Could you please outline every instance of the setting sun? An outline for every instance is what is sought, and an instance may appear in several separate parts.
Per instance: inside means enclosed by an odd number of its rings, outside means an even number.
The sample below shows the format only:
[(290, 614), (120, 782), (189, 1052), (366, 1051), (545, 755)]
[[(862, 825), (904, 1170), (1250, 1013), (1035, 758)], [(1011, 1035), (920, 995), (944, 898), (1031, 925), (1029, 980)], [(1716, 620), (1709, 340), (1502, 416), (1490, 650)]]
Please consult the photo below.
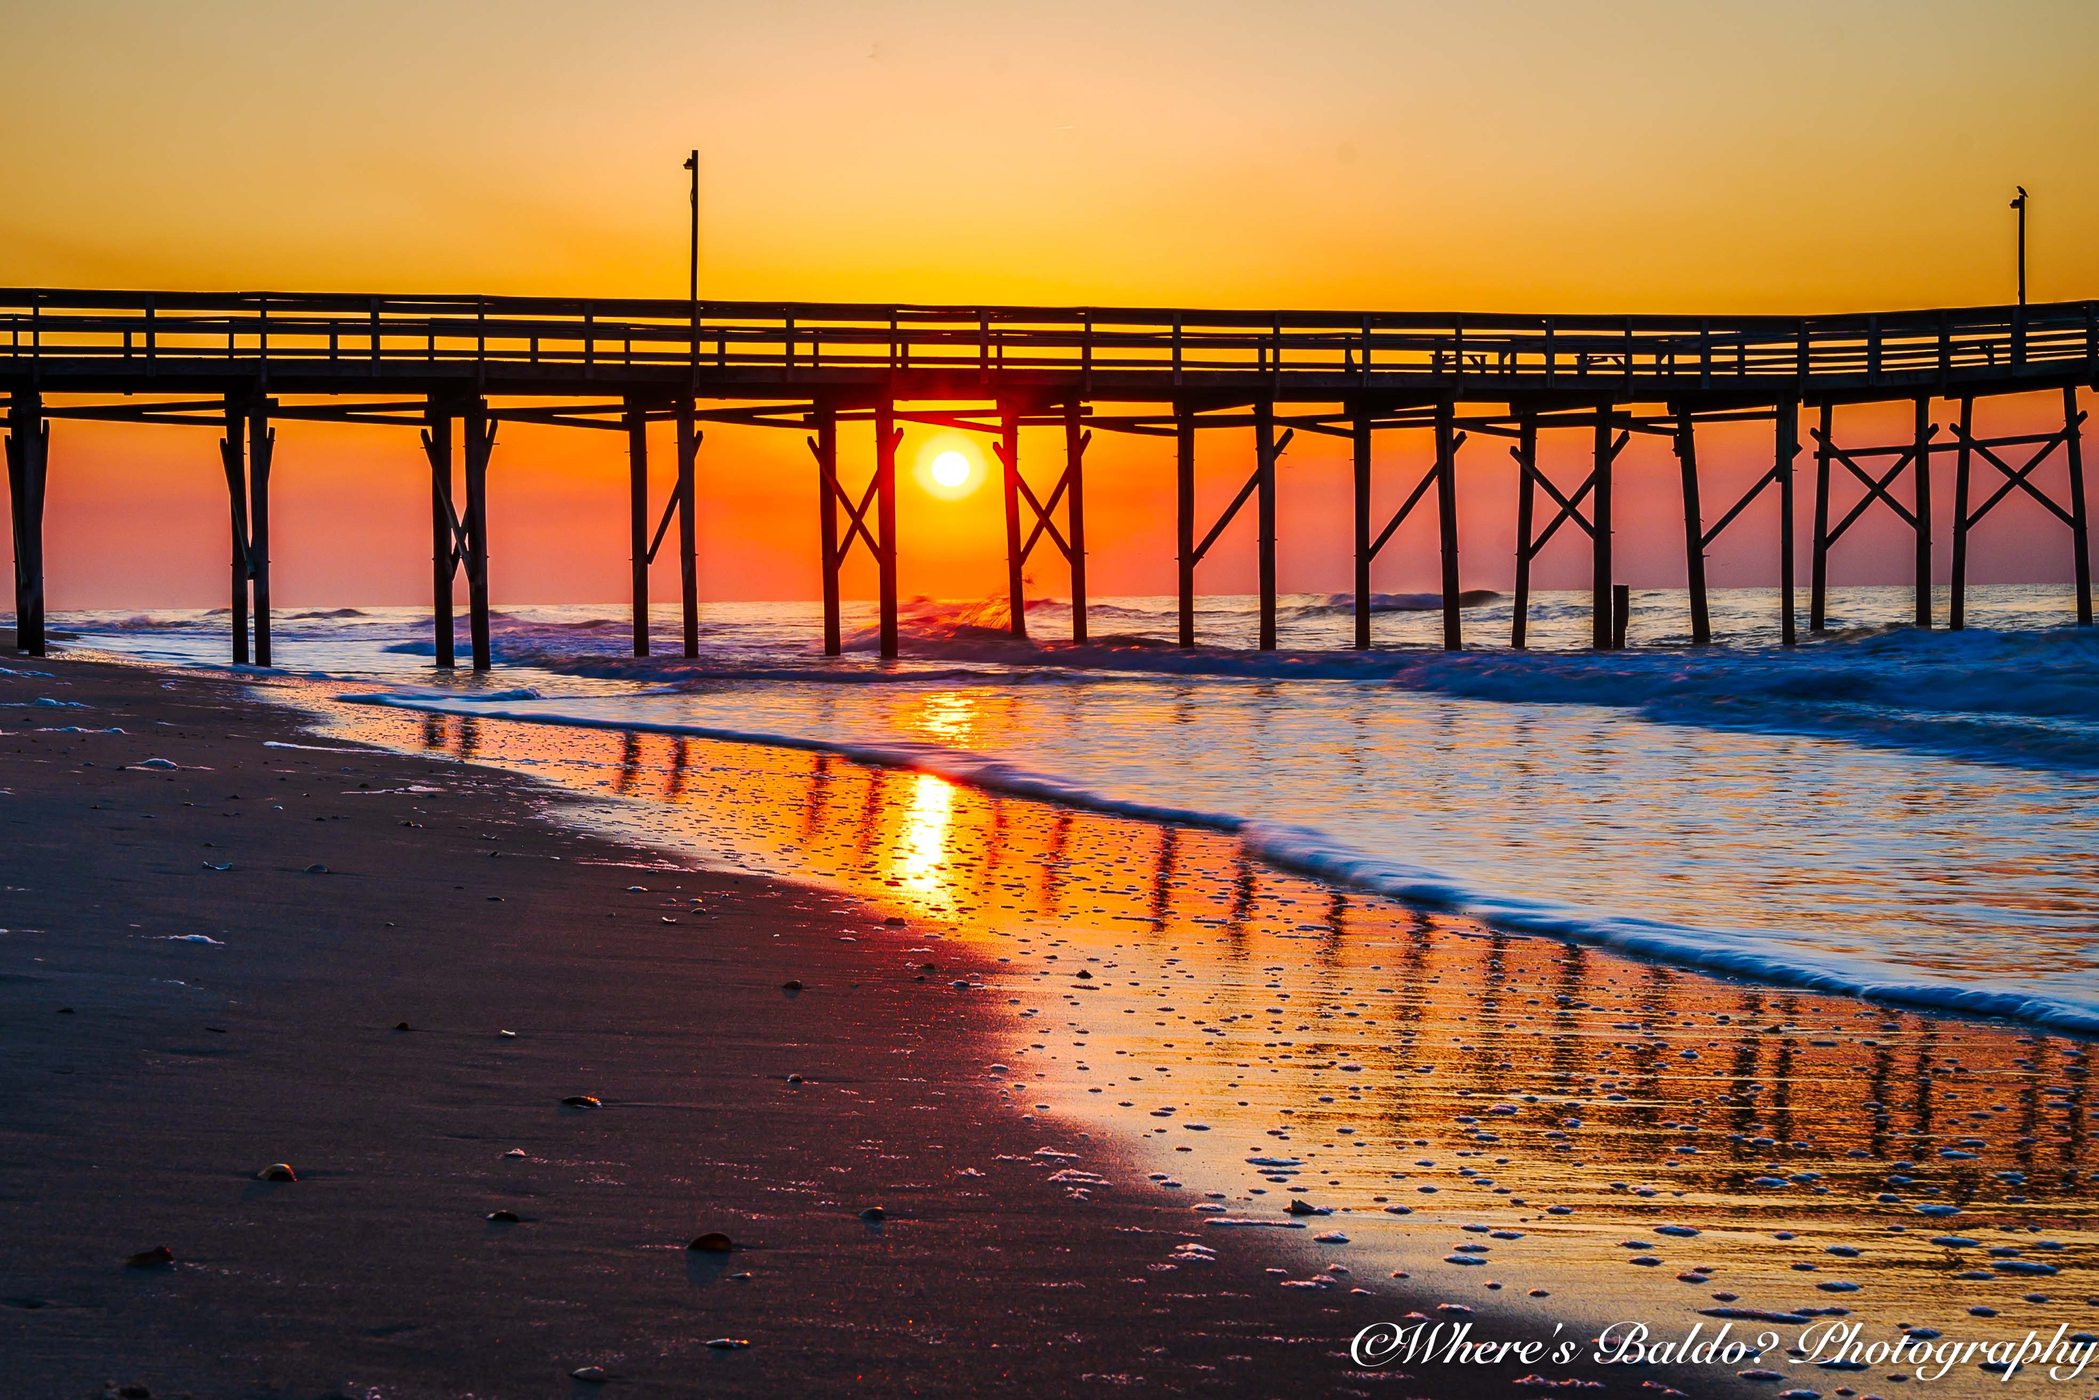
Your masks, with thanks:
[(927, 480), (937, 493), (950, 498), (962, 496), (974, 487), (977, 471), (976, 464), (969, 455), (960, 450), (950, 449), (939, 452), (931, 458), (926, 470)]

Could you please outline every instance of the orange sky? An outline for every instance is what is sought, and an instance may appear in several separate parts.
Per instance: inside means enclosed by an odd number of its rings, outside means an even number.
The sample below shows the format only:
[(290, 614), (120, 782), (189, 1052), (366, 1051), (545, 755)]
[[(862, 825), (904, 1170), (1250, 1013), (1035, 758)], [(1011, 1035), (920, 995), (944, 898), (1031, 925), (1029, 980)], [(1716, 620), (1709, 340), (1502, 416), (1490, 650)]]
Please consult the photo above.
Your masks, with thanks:
[[(18, 285), (682, 294), (685, 149), (703, 148), (704, 291), (718, 297), (1574, 311), (1806, 311), (2004, 301), (2012, 294), (2010, 185), (2033, 190), (2032, 293), (2038, 300), (2099, 294), (2099, 90), (2089, 79), (2099, 8), (2084, 4), (1091, 4), (33, 4), (0, 0), (11, 77), (0, 88), (0, 279)], [(223, 485), (209, 432), (59, 424), (54, 433), (49, 560), (52, 607), (216, 604), (226, 588)], [(427, 586), (427, 485), (408, 431), (288, 424), (277, 449), (276, 594), (286, 605), (419, 602)], [(492, 574), (498, 602), (610, 600), (625, 596), (624, 444), (619, 435), (505, 428), (492, 481)], [(811, 596), (817, 584), (813, 471), (797, 436), (715, 429), (702, 455), (702, 585), (710, 598)], [(1172, 587), (1171, 442), (1101, 436), (1088, 463), (1093, 586), (1098, 594)], [(904, 591), (980, 597), (1003, 583), (996, 493), (938, 503), (907, 472), (902, 533)], [(1280, 536), (1285, 589), (1346, 587), (1347, 444), (1300, 436), (1284, 460)], [(1680, 527), (1667, 444), (1639, 442), (1621, 467), (1620, 576), (1638, 585), (1680, 580)], [(1507, 583), (1514, 475), (1501, 445), (1479, 440), (1462, 455), (1466, 585)], [(2065, 577), (2065, 532), (2016, 499), (1977, 536), (1974, 572), (1981, 580)], [(1716, 583), (1768, 579), (1773, 518), (1761, 508), (1713, 552)], [(1756, 470), (1764, 436), (1716, 432), (1704, 451), (1714, 514)], [(1901, 577), (1908, 547), (1885, 520), (1839, 549), (1838, 580)], [(1380, 588), (1434, 586), (1425, 519), (1379, 565)], [(1227, 499), (1248, 461), (1244, 434), (1205, 435), (1205, 498)], [(1251, 587), (1251, 536), (1220, 545), (1201, 582), (1218, 593)], [(1382, 498), (1418, 476), (1426, 442), (1381, 437)], [(1572, 540), (1555, 542), (1541, 581), (1578, 584), (1587, 567)], [(2005, 404), (1999, 422), (2028, 424), (2052, 405)], [(906, 463), (953, 444), (914, 432)], [(1023, 454), (1049, 470), (1053, 433)], [(1064, 590), (1045, 559), (1037, 586)]]

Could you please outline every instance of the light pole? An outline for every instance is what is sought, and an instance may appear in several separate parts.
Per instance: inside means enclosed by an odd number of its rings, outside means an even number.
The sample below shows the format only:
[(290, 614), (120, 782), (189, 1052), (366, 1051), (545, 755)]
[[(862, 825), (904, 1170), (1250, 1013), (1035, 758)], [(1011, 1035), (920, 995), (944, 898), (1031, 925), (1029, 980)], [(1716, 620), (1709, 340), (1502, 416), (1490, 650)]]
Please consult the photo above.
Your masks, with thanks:
[(2026, 215), (2029, 196), (2023, 186), (2016, 186), (2017, 196), (2008, 206), (2017, 212), (2017, 276), (2018, 304), (2023, 308), (2027, 302), (2026, 251)]
[(699, 165), (697, 149), (692, 149), (682, 167), (690, 173), (689, 202), (689, 269), (688, 288), (691, 349), (692, 372), (697, 376), (700, 337), (698, 286), (699, 230)]
[(689, 204), (690, 208), (689, 231), (689, 300), (695, 304), (698, 300), (698, 253), (699, 169), (698, 152), (695, 148), (689, 154), (682, 167), (690, 173)]

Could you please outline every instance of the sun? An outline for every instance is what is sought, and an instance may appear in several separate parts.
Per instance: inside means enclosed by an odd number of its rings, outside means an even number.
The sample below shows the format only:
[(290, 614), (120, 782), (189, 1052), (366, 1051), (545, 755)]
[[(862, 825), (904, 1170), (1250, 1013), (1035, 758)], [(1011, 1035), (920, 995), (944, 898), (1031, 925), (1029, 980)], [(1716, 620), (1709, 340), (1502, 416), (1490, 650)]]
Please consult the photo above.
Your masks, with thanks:
[(947, 499), (956, 499), (968, 494), (975, 488), (980, 473), (978, 464), (969, 452), (956, 448), (948, 448), (937, 452), (924, 462), (921, 468), (922, 477), (927, 487), (934, 495)]

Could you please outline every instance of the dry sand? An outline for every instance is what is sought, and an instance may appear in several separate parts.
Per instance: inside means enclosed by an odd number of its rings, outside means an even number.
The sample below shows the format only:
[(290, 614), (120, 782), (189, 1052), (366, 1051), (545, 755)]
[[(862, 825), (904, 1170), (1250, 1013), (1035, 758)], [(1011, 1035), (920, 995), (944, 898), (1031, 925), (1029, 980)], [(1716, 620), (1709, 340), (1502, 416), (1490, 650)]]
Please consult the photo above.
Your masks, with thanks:
[[(912, 935), (833, 895), (778, 882), (662, 869), (659, 859), (531, 820), (517, 779), (481, 768), (325, 746), (224, 678), (54, 660), (0, 674), (0, 1395), (96, 1396), (110, 1380), (165, 1396), (505, 1396), (669, 1394), (1497, 1394), (1528, 1368), (1408, 1377), (1352, 1371), (1344, 1350), (1356, 1328), (1434, 1300), (1276, 1289), (1259, 1241), (1206, 1236), (1182, 1206), (1113, 1191), (1079, 1203), (1047, 1179), (1041, 1148), (1085, 1165), (1105, 1149), (1068, 1125), (1015, 1118), (981, 1077), (991, 1010), (934, 976), (900, 972), (895, 954)], [(701, 1231), (725, 1231), (740, 1247), (724, 1257), (686, 1250)], [(1188, 1240), (1218, 1249), (1214, 1265), (1165, 1267)], [(173, 1267), (126, 1268), (127, 1255), (165, 1245)], [(1646, 1393), (1652, 1372), (1581, 1393)], [(602, 1386), (569, 1378), (590, 1365), (610, 1375)], [(297, 1183), (255, 1179), (282, 1161)]]

